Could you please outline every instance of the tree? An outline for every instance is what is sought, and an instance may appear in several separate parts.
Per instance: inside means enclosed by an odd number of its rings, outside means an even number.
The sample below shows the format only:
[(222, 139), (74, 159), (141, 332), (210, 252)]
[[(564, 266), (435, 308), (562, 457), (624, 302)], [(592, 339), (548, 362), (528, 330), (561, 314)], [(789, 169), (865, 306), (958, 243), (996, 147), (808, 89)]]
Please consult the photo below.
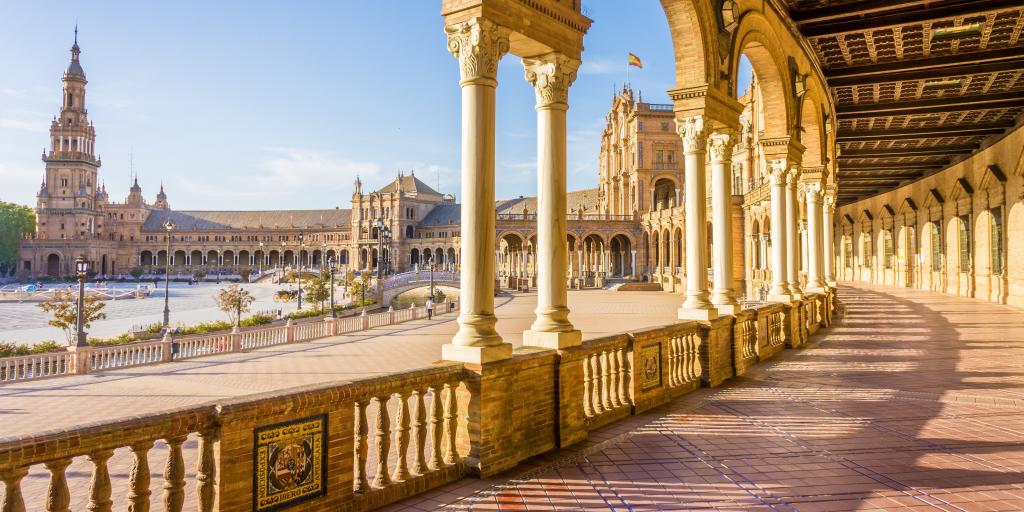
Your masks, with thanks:
[(200, 282), (204, 279), (206, 275), (206, 271), (202, 269), (197, 269), (193, 271), (193, 277), (196, 282)]
[(370, 301), (373, 301), (371, 282), (373, 278), (369, 272), (363, 272), (357, 276), (353, 275), (346, 276), (346, 279), (350, 279), (348, 286), (349, 296), (358, 300), (359, 305), (365, 305), (366, 302), (365, 295), (370, 294)]
[(129, 271), (129, 273), (137, 282), (141, 276), (144, 272), (142, 268), (138, 267), (132, 267)]
[[(55, 293), (53, 298), (38, 304), (39, 308), (53, 317), (47, 324), (63, 330), (70, 346), (75, 340), (77, 332), (77, 298), (74, 293)], [(101, 311), (105, 308), (105, 303), (95, 296), (90, 297), (86, 296), (84, 300), (83, 313), (83, 328), (88, 329), (93, 321), (105, 319), (107, 315)]]
[(220, 289), (214, 298), (219, 309), (227, 314), (230, 322), (233, 324), (237, 323), (241, 314), (248, 312), (251, 305), (256, 299), (248, 290), (243, 289), (235, 283), (227, 288)]
[(18, 259), (18, 250), (21, 240), (31, 235), (35, 229), (35, 211), (26, 206), (0, 201), (0, 275), (8, 275), (17, 267)]
[(322, 312), (324, 308), (324, 302), (330, 298), (330, 274), (325, 270), (315, 277), (306, 279), (303, 288), (304, 293), (308, 301), (312, 303), (319, 303), (319, 308)]

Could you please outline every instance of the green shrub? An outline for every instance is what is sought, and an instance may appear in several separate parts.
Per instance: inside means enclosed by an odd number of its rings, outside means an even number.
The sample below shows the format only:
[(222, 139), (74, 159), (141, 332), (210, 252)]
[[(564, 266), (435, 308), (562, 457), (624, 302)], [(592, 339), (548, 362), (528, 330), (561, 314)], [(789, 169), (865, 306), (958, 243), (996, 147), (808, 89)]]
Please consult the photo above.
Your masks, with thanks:
[(266, 314), (256, 314), (249, 317), (245, 318), (241, 320), (241, 325), (244, 327), (250, 327), (269, 324), (273, 322), (274, 319), (272, 315)]
[(57, 342), (52, 340), (46, 341), (31, 345), (8, 342), (0, 342), (0, 357), (22, 356), (26, 355), (53, 352), (62, 352), (66, 351), (66, 346)]
[(204, 334), (216, 331), (229, 330), (233, 328), (233, 324), (226, 321), (213, 321), (209, 322), (205, 322), (190, 326), (183, 326), (179, 325), (177, 328), (177, 336), (185, 335)]
[(311, 309), (309, 310), (303, 310), (290, 313), (288, 317), (292, 319), (297, 319), (313, 317), (319, 316), (325, 313), (319, 310)]

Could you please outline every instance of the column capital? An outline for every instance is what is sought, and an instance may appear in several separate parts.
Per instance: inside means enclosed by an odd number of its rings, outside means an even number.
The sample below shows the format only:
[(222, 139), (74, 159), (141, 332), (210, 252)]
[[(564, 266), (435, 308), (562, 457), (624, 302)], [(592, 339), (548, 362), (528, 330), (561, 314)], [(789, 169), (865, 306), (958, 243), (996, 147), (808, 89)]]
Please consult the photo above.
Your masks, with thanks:
[(815, 203), (821, 203), (823, 196), (823, 192), (821, 184), (816, 182), (814, 183), (805, 183), (804, 187), (807, 197), (807, 201)]
[(708, 140), (712, 163), (731, 163), (733, 149), (735, 145), (735, 132), (731, 130), (717, 130), (709, 136)]
[(794, 165), (789, 168), (786, 177), (786, 183), (788, 187), (795, 190), (799, 182), (800, 174), (800, 169), (798, 165)]
[(496, 86), (498, 63), (503, 55), (509, 51), (510, 45), (509, 38), (510, 30), (482, 17), (476, 17), (464, 22), (445, 27), (448, 39), (448, 50), (460, 61), (461, 85), (476, 84)]
[(534, 87), (537, 100), (537, 108), (568, 108), (568, 94), (571, 84), (575, 81), (580, 61), (566, 56), (557, 51), (537, 57), (523, 59), (526, 80)]
[(709, 132), (709, 128), (706, 123), (703, 116), (694, 116), (676, 120), (677, 132), (682, 138), (684, 154), (689, 153), (703, 152), (706, 148)]
[(772, 185), (779, 186), (785, 186), (789, 173), (789, 167), (786, 159), (779, 159), (775, 160), (770, 160), (768, 163), (769, 171)]

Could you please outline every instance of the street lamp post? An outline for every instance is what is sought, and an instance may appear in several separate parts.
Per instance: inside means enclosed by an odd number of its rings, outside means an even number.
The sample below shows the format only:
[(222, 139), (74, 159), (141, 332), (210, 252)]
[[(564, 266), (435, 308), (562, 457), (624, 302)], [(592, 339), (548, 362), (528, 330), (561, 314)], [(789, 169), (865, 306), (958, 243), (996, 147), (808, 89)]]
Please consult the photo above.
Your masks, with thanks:
[(242, 289), (240, 285), (238, 288), (238, 292), (236, 295), (236, 323), (235, 327), (240, 329), (241, 314), (242, 306)]
[(76, 271), (79, 284), (79, 293), (77, 305), (76, 324), (76, 330), (77, 334), (76, 343), (76, 347), (84, 347), (88, 346), (86, 334), (84, 330), (84, 302), (85, 296), (84, 287), (89, 267), (87, 260), (83, 256), (79, 256), (76, 260)]
[(258, 265), (258, 269), (259, 277), (262, 277), (262, 262), (265, 257), (264, 242), (261, 241), (259, 244), (260, 250), (260, 255)]
[(300, 246), (297, 280), (298, 288), (298, 304), (297, 309), (302, 310), (302, 282), (301, 278), (302, 264), (302, 257), (304, 250), (304, 233), (300, 232), (298, 235)]
[(327, 265), (330, 276), (330, 305), (332, 319), (337, 317), (335, 309), (335, 299), (334, 295), (335, 289), (334, 281), (335, 265), (335, 260), (333, 256), (327, 259)]
[(162, 224), (166, 231), (166, 244), (165, 267), (165, 301), (163, 313), (163, 325), (165, 328), (169, 328), (169, 277), (171, 253), (170, 249), (171, 233), (175, 226), (169, 218)]
[(429, 289), (429, 299), (433, 301), (434, 295), (434, 277), (433, 270), (434, 272), (434, 267), (433, 263), (428, 264), (430, 280)]
[(283, 280), (284, 270), (284, 261), (283, 257), (287, 246), (286, 242), (282, 241), (281, 244), (282, 249), (279, 255), (279, 267), (280, 271), (278, 277), (278, 285), (282, 284)]

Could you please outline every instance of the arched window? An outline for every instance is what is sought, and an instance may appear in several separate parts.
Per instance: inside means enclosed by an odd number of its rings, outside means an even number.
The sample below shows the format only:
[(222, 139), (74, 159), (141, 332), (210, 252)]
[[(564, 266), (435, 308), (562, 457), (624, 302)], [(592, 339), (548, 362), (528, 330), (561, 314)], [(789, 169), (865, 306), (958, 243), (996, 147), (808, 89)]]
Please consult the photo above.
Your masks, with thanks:
[(862, 242), (861, 259), (862, 267), (871, 267), (872, 249), (872, 245), (870, 233), (866, 233), (862, 233)]
[(971, 264), (971, 245), (970, 232), (969, 215), (963, 215), (959, 217), (958, 228), (959, 261), (960, 265), (960, 271), (965, 272), (969, 271)]
[(893, 269), (894, 265), (894, 247), (892, 231), (890, 230), (882, 230), (883, 254), (883, 263), (885, 269)]
[(851, 269), (853, 265), (853, 245), (852, 240), (848, 237), (843, 237), (843, 243), (842, 241), (845, 266), (845, 268)]
[(936, 223), (931, 223), (929, 231), (929, 242), (931, 258), (931, 267), (932, 271), (942, 271), (942, 248), (941, 231), (939, 227)]
[(995, 207), (990, 210), (991, 220), (990, 233), (991, 243), (990, 241), (991, 253), (991, 271), (992, 275), (1003, 275), (1003, 227), (1002, 222), (1001, 207)]

